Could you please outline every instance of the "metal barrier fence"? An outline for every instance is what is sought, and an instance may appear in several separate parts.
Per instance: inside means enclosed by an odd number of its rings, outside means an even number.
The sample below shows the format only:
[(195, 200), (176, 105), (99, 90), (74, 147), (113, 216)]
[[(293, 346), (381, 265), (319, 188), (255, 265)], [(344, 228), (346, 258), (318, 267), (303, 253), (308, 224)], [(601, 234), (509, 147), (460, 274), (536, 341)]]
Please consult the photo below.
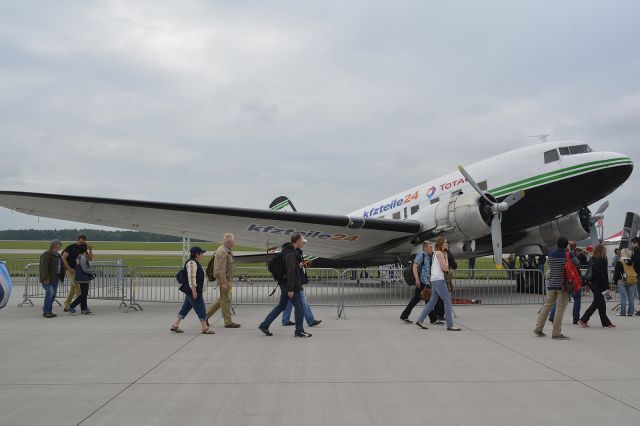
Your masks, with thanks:
[[(331, 269), (307, 269), (309, 282), (305, 287), (305, 295), (311, 305), (336, 307), (338, 317), (344, 317), (345, 307), (374, 306), (404, 306), (414, 295), (415, 287), (407, 285), (403, 276), (404, 268), (394, 266), (384, 267), (349, 269), (342, 271)], [(141, 303), (182, 303), (183, 297), (174, 278), (180, 267), (164, 266), (143, 266), (131, 268), (122, 261), (92, 262), (97, 270), (96, 279), (91, 283), (89, 299), (115, 300), (120, 302), (119, 306), (127, 312), (131, 310), (142, 310)], [(453, 299), (454, 304), (512, 305), (531, 304), (543, 304), (546, 276), (538, 269), (504, 270), (465, 270), (454, 270)], [(240, 267), (236, 271), (232, 287), (231, 300), (233, 305), (276, 305), (280, 292), (267, 269), (262, 267)], [(26, 264), (20, 274), (14, 269), (26, 260), (17, 258), (12, 267), (12, 277), (22, 277), (24, 286), (23, 300), (18, 306), (33, 305), (33, 298), (44, 298), (44, 291), (39, 281), (39, 271), (37, 262)], [(218, 295), (217, 282), (207, 282), (204, 295), (206, 305), (216, 302)], [(59, 299), (65, 297), (69, 290), (69, 285), (66, 279), (58, 288)], [(585, 288), (582, 292), (582, 302), (584, 306), (592, 301), (592, 293)], [(612, 285), (613, 303), (617, 301), (616, 285)]]
[[(90, 283), (88, 299), (111, 300), (120, 301), (119, 308), (126, 307), (126, 294), (128, 287), (128, 280), (130, 276), (129, 267), (121, 261), (113, 262), (92, 262), (92, 266), (96, 269), (95, 279)], [(24, 278), (25, 276), (23, 299), (18, 306), (20, 308), (27, 304), (34, 306), (32, 299), (37, 298), (44, 298), (45, 293), (39, 279), (39, 263), (32, 263), (25, 266)], [(61, 305), (57, 299), (66, 297), (70, 289), (69, 280), (66, 279), (58, 285), (58, 296), (55, 303)]]
[[(180, 303), (184, 300), (175, 279), (177, 268), (173, 267), (137, 267), (132, 269), (131, 273), (128, 310), (142, 310), (141, 302)], [(265, 268), (253, 267), (238, 267), (232, 284), (231, 302), (235, 305), (267, 305), (276, 304), (280, 296), (278, 289), (272, 294), (276, 285), (270, 273)], [(329, 306), (337, 306), (341, 277), (340, 273), (334, 269), (307, 269), (309, 282), (305, 287), (305, 294), (310, 304)], [(214, 303), (218, 296), (218, 281), (205, 283), (204, 298), (206, 304)]]

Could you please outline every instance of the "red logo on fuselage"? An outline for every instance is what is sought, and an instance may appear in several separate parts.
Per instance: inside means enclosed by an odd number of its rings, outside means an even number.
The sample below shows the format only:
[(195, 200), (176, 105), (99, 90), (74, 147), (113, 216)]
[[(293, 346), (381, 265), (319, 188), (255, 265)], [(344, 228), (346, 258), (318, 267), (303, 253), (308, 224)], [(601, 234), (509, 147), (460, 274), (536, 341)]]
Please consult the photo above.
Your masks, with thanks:
[(463, 178), (461, 178), (442, 184), (440, 184), (440, 190), (447, 190), (461, 185), (465, 183), (467, 181)]

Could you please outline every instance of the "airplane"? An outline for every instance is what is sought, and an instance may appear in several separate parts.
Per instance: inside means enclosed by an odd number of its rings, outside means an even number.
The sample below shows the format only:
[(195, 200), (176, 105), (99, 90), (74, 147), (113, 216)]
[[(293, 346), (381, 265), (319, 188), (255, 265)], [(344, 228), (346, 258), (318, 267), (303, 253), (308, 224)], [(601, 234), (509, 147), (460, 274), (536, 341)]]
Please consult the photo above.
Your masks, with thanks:
[[(518, 255), (547, 253), (561, 235), (573, 240), (597, 237), (596, 220), (602, 218), (609, 202), (603, 204), (594, 215), (587, 207), (610, 194), (627, 180), (633, 171), (633, 160), (621, 153), (595, 151), (585, 142), (567, 140), (541, 143), (499, 154), (383, 199), (345, 215), (296, 212), (289, 200), (280, 207), (272, 202), (272, 210), (182, 204), (28, 192), (0, 191), (0, 206), (25, 214), (119, 228), (213, 241), (218, 240), (226, 232), (233, 232), (239, 244), (265, 248), (264, 259), (270, 249), (287, 241), (293, 233), (300, 231), (309, 242), (304, 251), (314, 257), (313, 266), (334, 268), (375, 266), (405, 261), (419, 251), (423, 241), (446, 236), (452, 254), (463, 258), (489, 255), (493, 253), (496, 266), (501, 265), (503, 250)], [(255, 254), (239, 260), (256, 261)]]

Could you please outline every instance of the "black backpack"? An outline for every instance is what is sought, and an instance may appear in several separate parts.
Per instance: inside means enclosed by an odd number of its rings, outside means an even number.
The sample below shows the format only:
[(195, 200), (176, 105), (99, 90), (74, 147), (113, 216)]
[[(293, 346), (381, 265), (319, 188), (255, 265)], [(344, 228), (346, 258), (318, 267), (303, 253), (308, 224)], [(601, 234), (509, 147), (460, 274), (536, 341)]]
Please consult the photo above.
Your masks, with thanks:
[(278, 282), (284, 278), (286, 273), (285, 269), (284, 260), (284, 249), (278, 253), (269, 261), (268, 265), (268, 269), (272, 276), (275, 281)]
[(214, 254), (208, 264), (206, 270), (206, 276), (208, 280), (208, 281), (213, 282), (216, 280), (215, 273), (214, 264), (215, 258), (215, 254)]
[[(407, 285), (411, 287), (415, 287), (415, 278), (413, 274), (413, 264), (417, 255), (412, 257), (410, 262), (406, 267), (404, 273), (404, 278)], [(418, 267), (418, 274), (420, 277), (422, 269), (426, 266), (425, 261), (428, 256), (425, 252), (421, 263)]]

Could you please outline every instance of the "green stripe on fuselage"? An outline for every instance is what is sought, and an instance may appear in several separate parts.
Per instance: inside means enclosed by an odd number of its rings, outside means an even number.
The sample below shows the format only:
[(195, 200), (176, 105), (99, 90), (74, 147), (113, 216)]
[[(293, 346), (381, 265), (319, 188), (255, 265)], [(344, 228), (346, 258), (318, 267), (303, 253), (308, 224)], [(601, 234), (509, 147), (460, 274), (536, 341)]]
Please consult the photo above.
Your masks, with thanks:
[(634, 164), (627, 156), (615, 159), (605, 160), (591, 162), (565, 168), (556, 171), (543, 174), (529, 178), (513, 183), (495, 188), (489, 191), (493, 195), (498, 197), (509, 194), (518, 190), (526, 189), (530, 187), (538, 186), (539, 184), (548, 183), (563, 178), (574, 175), (578, 175), (585, 172), (606, 168), (613, 166), (629, 164)]

